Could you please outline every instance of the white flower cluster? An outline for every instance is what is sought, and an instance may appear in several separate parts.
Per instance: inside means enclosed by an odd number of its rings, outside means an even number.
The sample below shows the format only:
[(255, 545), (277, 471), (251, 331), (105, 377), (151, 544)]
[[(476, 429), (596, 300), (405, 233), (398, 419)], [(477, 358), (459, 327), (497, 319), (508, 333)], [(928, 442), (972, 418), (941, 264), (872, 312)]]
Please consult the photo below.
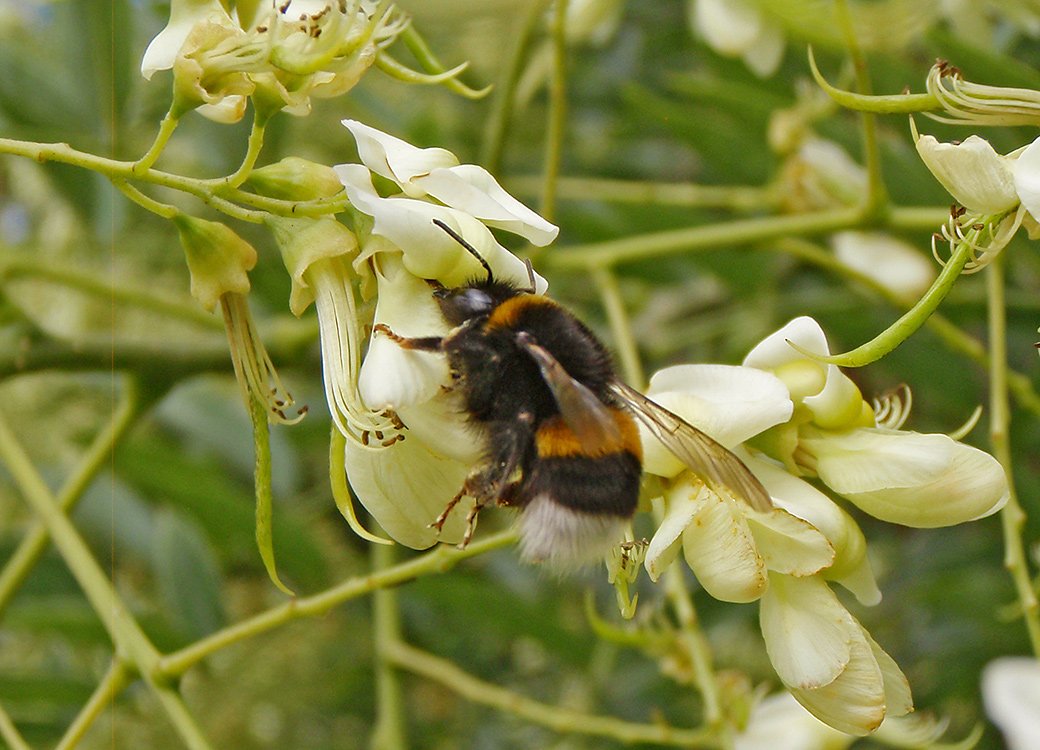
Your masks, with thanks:
[(174, 70), (174, 112), (177, 116), (193, 109), (218, 122), (235, 122), (243, 116), (249, 97), (263, 110), (305, 114), (310, 111), (310, 97), (337, 97), (352, 88), (375, 61), (381, 49), (394, 41), (409, 21), (386, 3), (378, 4), (369, 0), (268, 0), (254, 4), (248, 17), (239, 9), (229, 14), (219, 0), (173, 0), (169, 23), (150, 43), (140, 64), (143, 76), (150, 79), (157, 70)]

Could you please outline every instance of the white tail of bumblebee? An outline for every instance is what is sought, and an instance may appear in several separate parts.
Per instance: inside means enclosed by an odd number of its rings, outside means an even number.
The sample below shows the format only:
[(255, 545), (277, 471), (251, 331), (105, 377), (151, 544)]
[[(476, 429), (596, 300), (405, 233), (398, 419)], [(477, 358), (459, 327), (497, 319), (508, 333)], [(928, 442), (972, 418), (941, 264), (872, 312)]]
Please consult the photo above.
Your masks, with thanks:
[(616, 516), (580, 512), (564, 506), (544, 493), (533, 498), (523, 509), (519, 518), (521, 556), (527, 561), (544, 564), (551, 568), (561, 571), (576, 569), (587, 565), (602, 562), (613, 546), (624, 540), (629, 520)]

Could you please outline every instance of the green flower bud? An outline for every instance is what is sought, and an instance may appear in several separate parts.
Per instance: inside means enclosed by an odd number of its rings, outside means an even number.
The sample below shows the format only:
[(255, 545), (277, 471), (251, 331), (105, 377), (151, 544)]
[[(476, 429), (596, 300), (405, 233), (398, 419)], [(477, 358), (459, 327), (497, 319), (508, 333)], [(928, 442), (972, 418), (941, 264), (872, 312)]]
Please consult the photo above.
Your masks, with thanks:
[(330, 167), (297, 157), (288, 157), (276, 163), (254, 170), (248, 178), (247, 184), (261, 195), (286, 200), (306, 201), (330, 197), (342, 191), (343, 186), (335, 172)]
[(247, 294), (250, 288), (247, 272), (255, 266), (257, 259), (256, 250), (227, 226), (221, 223), (199, 219), (185, 214), (178, 214), (173, 219), (185, 252), (191, 279), (191, 294), (208, 311), (214, 311), (222, 295), (230, 293)]

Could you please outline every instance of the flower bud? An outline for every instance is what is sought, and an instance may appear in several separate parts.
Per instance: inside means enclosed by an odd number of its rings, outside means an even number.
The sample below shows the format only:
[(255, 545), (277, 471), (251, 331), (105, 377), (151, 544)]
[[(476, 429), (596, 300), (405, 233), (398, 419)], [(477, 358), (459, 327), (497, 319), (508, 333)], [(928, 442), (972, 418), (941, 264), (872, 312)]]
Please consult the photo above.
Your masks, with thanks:
[(224, 224), (200, 219), (179, 213), (173, 219), (185, 252), (191, 277), (191, 294), (208, 311), (213, 311), (222, 295), (229, 293), (246, 294), (251, 289), (247, 273), (256, 265), (257, 254), (254, 248)]
[(252, 171), (246, 182), (258, 193), (265, 196), (286, 200), (305, 201), (331, 197), (342, 191), (343, 187), (336, 174), (330, 167), (298, 157), (287, 157), (276, 163)]

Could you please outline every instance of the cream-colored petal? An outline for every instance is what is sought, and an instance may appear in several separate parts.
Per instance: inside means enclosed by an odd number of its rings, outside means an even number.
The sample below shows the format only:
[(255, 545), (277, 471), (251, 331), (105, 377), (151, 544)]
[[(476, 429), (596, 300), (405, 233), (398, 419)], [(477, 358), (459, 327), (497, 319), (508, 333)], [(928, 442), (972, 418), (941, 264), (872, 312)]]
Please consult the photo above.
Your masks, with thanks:
[(802, 440), (801, 445), (816, 458), (816, 468), (821, 481), (868, 513), (886, 521), (923, 528), (953, 525), (990, 515), (1003, 507), (1008, 497), (1007, 479), (1002, 467), (993, 457), (975, 448), (959, 443), (944, 435), (915, 433), (875, 428), (864, 428), (840, 433), (820, 433)]
[(686, 561), (707, 593), (718, 600), (739, 603), (753, 601), (761, 596), (767, 586), (767, 576), (764, 562), (757, 550), (755, 541), (743, 512), (744, 504), (709, 492), (683, 532), (683, 550)]
[(900, 668), (893, 658), (879, 646), (866, 629), (862, 630), (882, 674), (884, 687), (886, 718), (905, 716), (914, 710), (914, 706), (909, 682)]
[(346, 118), (341, 123), (348, 128), (355, 138), (362, 163), (372, 171), (397, 183), (408, 196), (421, 197), (427, 193), (423, 188), (411, 184), (415, 178), (424, 177), (434, 170), (458, 165), (458, 159), (449, 151), (439, 148), (418, 148), (404, 141), (358, 121)]
[(232, 94), (221, 97), (218, 101), (200, 105), (194, 110), (201, 115), (212, 121), (224, 124), (230, 124), (240, 121), (244, 115), (247, 107), (248, 99), (245, 95)]
[(413, 549), (426, 549), (439, 541), (455, 543), (461, 540), (464, 529), (465, 503), (461, 504), (449, 518), (441, 534), (428, 527), (461, 487), (469, 470), (466, 465), (436, 454), (420, 440), (408, 437), (388, 448), (367, 448), (348, 439), (346, 450), (346, 469), (350, 486), (362, 504), (393, 539)]
[(777, 465), (759, 458), (749, 457), (744, 461), (768, 490), (775, 506), (807, 521), (822, 533), (834, 548), (835, 556), (833, 563), (823, 574), (825, 578), (839, 583), (853, 593), (862, 604), (869, 606), (877, 604), (882, 599), (866, 553), (866, 541), (861, 530), (852, 518), (829, 498), (807, 482), (786, 472)]
[(815, 689), (799, 688), (790, 688), (791, 693), (799, 703), (819, 719), (839, 731), (858, 736), (863, 736), (875, 731), (885, 718), (886, 710), (883, 676), (864, 631), (853, 621), (855, 633), (850, 645), (850, 659), (848, 665), (834, 681)]
[[(425, 201), (402, 197), (382, 198), (375, 192), (367, 167), (346, 164), (333, 167), (344, 185), (351, 204), (360, 211), (374, 218), (373, 233), (384, 237), (402, 250), (404, 264), (408, 271), (419, 278), (434, 279), (447, 286), (460, 286), (475, 278), (483, 277), (485, 272), (477, 259), (453, 238), (434, 223), (435, 218), (450, 227), (471, 245), (490, 266), (496, 277), (526, 287), (529, 283), (527, 267), (521, 260), (501, 246), (483, 223), (466, 213)], [(547, 286), (546, 280), (535, 274), (536, 291), (543, 293)]]
[(807, 316), (801, 316), (790, 321), (777, 331), (764, 339), (751, 350), (742, 363), (744, 366), (767, 370), (772, 370), (789, 363), (804, 359), (804, 355), (792, 348), (787, 342), (791, 341), (807, 351), (829, 356), (829, 348), (825, 334), (817, 321)]
[[(682, 417), (727, 447), (732, 447), (790, 418), (793, 407), (783, 383), (769, 373), (755, 369), (721, 365), (682, 365), (661, 370), (652, 377), (646, 394), (661, 405)], [(673, 477), (686, 467), (681, 461), (644, 427), (640, 425), (644, 454), (644, 470), (660, 476)]]
[(798, 578), (772, 573), (769, 577), (769, 588), (762, 597), (760, 605), (760, 626), (770, 660), (779, 677), (789, 688), (816, 689), (832, 683), (847, 668), (852, 656), (852, 641), (859, 636), (859, 628), (824, 581), (816, 577)]
[(461, 462), (468, 466), (475, 466), (486, 457), (486, 440), (479, 430), (468, 418), (464, 411), (459, 393), (441, 391), (431, 399), (420, 404), (397, 408), (397, 413), (408, 429), (408, 433), (427, 444), (436, 447), (438, 453)]
[(769, 570), (793, 576), (806, 576), (815, 574), (833, 563), (835, 555), (834, 549), (823, 534), (809, 523), (779, 508), (767, 513), (748, 508), (744, 512), (757, 549)]
[(172, 0), (169, 24), (151, 40), (142, 57), (141, 72), (143, 77), (150, 80), (155, 72), (172, 68), (178, 52), (195, 24), (200, 21), (209, 21), (233, 26), (234, 22), (227, 13), (219, 0)]
[(802, 402), (813, 415), (813, 421), (821, 427), (830, 429), (853, 427), (863, 414), (863, 398), (858, 388), (851, 379), (844, 375), (836, 365), (827, 365), (824, 388), (817, 394), (805, 397)]
[[(374, 331), (371, 337), (368, 350), (360, 371), (359, 390), (366, 405), (373, 410), (392, 409), (419, 404), (431, 399), (450, 382), (449, 369), (446, 357), (441, 353), (405, 349), (382, 332)], [(399, 254), (382, 253), (377, 264), (378, 299), (373, 322), (388, 326), (396, 335), (408, 337), (444, 336), (449, 329), (427, 283), (409, 273), (404, 267)]]
[(558, 237), (559, 229), (505, 191), (488, 171), (476, 165), (464, 164), (433, 170), (427, 175), (414, 178), (413, 184), (446, 205), (469, 214), (495, 227), (509, 231), (524, 237), (536, 246), (546, 246)]
[(1034, 219), (1040, 220), (1040, 138), (1038, 138), (1025, 148), (1013, 163), (1014, 181), (1016, 191), (1023, 206)]
[(926, 166), (949, 193), (962, 205), (972, 211), (988, 214), (998, 213), (1011, 209), (1019, 203), (1012, 160), (997, 153), (987, 141), (975, 135), (970, 136), (960, 143), (943, 143), (928, 134), (917, 138), (916, 147), (919, 155)]
[(670, 564), (676, 559), (681, 549), (681, 538), (684, 531), (711, 493), (703, 484), (685, 481), (672, 488), (667, 499), (659, 498), (654, 503), (665, 503), (665, 515), (650, 541), (644, 560), (644, 565), (651, 578), (655, 583)]

